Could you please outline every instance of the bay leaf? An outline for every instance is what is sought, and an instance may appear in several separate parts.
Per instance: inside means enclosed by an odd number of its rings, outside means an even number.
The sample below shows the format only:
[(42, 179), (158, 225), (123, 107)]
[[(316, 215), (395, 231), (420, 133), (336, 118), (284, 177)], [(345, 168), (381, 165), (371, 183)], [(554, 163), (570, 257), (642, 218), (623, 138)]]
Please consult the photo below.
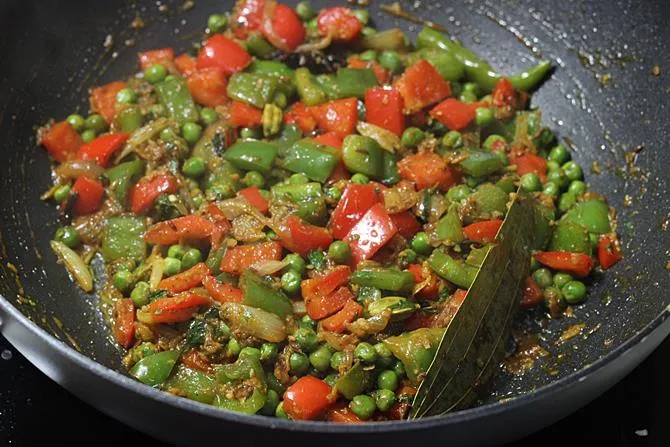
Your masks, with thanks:
[(460, 308), (446, 329), (431, 365), (415, 396), (409, 418), (416, 418), (444, 414), (450, 411), (468, 406), (476, 399), (476, 392), (497, 370), (503, 358), (512, 320), (523, 292), (526, 278), (530, 275), (530, 258), (535, 236), (534, 225), (537, 218), (534, 200), (530, 197), (517, 192), (495, 242), (485, 258)]

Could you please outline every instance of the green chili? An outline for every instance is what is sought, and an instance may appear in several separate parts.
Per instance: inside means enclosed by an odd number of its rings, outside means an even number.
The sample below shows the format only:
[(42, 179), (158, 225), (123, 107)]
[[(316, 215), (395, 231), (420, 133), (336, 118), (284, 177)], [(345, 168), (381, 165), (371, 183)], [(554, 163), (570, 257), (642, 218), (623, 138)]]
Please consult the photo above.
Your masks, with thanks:
[(240, 169), (247, 170), (254, 170), (266, 174), (270, 172), (278, 151), (277, 146), (273, 144), (260, 141), (250, 140), (246, 140), (237, 142), (225, 151), (224, 158), (229, 161), (235, 166)]
[(199, 122), (199, 115), (196, 106), (183, 77), (169, 77), (155, 85), (155, 90), (161, 104), (165, 106), (172, 118), (175, 119), (180, 126), (188, 122)]

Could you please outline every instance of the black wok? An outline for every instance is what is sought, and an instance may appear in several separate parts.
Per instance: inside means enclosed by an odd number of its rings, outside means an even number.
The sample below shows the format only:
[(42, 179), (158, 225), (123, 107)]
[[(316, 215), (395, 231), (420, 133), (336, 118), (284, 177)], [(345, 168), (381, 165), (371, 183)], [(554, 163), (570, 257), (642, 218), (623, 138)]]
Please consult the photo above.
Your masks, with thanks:
[[(440, 23), (506, 73), (529, 65), (537, 53), (555, 62), (556, 72), (532, 99), (545, 112), (544, 121), (574, 144), (576, 160), (587, 167), (597, 160), (603, 173), (587, 176), (593, 190), (603, 192), (619, 210), (620, 231), (624, 238), (626, 259), (612, 271), (594, 278), (588, 303), (576, 309), (574, 317), (548, 321), (545, 328), (522, 316), (519, 323), (540, 333), (551, 355), (521, 378), (502, 374), (494, 382), (493, 393), (475, 408), (439, 417), (404, 423), (380, 423), (351, 426), (294, 422), (229, 413), (162, 393), (127, 378), (120, 363), (120, 353), (111, 343), (104, 322), (96, 310), (97, 298), (80, 292), (57, 263), (48, 243), (57, 225), (56, 208), (38, 198), (50, 183), (48, 158), (35, 144), (35, 126), (52, 117), (62, 118), (76, 109), (86, 114), (85, 93), (90, 86), (121, 78), (135, 69), (137, 51), (169, 45), (184, 51), (197, 38), (209, 12), (230, 10), (231, 2), (196, 1), (193, 9), (182, 11), (183, 2), (168, 2), (163, 12), (156, 2), (32, 2), (9, 0), (0, 3), (0, 207), (0, 331), (38, 368), (82, 399), (115, 418), (162, 439), (183, 444), (240, 436), (252, 443), (263, 441), (359, 442), (382, 438), (387, 445), (406, 444), (420, 437), (426, 443), (502, 443), (542, 427), (590, 401), (628, 373), (651, 352), (670, 331), (668, 306), (670, 234), (667, 230), (670, 208), (667, 138), (670, 134), (670, 71), (669, 29), (670, 6), (669, 2), (551, 1), (468, 2), (464, 4), (425, 2), (417, 14)], [(381, 14), (375, 1), (373, 18), (380, 29), (397, 24), (415, 34), (417, 26)], [(584, 322), (582, 334), (560, 345), (556, 342), (565, 327)], [(633, 170), (626, 162), (625, 152), (640, 147)], [(128, 26), (138, 14), (148, 25), (139, 31)], [(650, 71), (658, 64), (662, 75), (654, 77)], [(632, 197), (632, 205), (623, 207), (625, 196)]]

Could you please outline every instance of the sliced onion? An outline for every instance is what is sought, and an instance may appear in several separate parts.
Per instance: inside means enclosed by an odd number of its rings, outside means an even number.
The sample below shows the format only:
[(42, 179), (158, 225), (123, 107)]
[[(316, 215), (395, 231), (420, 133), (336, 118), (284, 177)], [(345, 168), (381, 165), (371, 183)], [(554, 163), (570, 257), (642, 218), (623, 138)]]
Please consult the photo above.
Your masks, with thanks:
[(160, 255), (156, 255), (151, 264), (151, 271), (149, 279), (149, 286), (152, 291), (156, 290), (159, 284), (163, 277), (164, 271), (164, 265), (162, 257)]
[(282, 319), (276, 315), (267, 311), (238, 303), (223, 303), (221, 306), (221, 316), (226, 320), (233, 330), (237, 330), (260, 339), (275, 343), (283, 341), (286, 337), (286, 328)]
[(393, 153), (396, 149), (400, 147), (400, 138), (392, 132), (378, 126), (366, 122), (360, 121), (357, 125), (357, 129), (360, 134), (364, 136), (369, 137), (377, 141), (380, 146), (387, 151)]
[(170, 124), (170, 121), (166, 118), (160, 118), (155, 120), (154, 120), (133, 132), (129, 139), (127, 141), (123, 149), (115, 159), (115, 163), (119, 163), (124, 157), (136, 150), (138, 146), (148, 141), (154, 137)]
[(283, 261), (271, 260), (257, 262), (250, 266), (250, 269), (254, 271), (258, 274), (262, 276), (271, 275), (278, 272), (288, 265), (288, 263)]
[(340, 334), (332, 332), (324, 331), (319, 331), (318, 336), (319, 340), (325, 341), (327, 344), (338, 351), (344, 351), (346, 347), (350, 346), (354, 348), (358, 341), (358, 337), (352, 334)]
[(105, 170), (93, 161), (89, 160), (69, 160), (56, 167), (55, 172), (58, 177), (69, 178), (75, 179), (83, 175), (91, 178), (95, 178), (101, 175)]
[(294, 52), (301, 53), (306, 53), (323, 50), (331, 45), (333, 36), (333, 33), (330, 33), (317, 41), (308, 43), (300, 44)]
[(362, 317), (347, 325), (348, 330), (359, 337), (362, 337), (374, 334), (383, 331), (391, 320), (392, 313), (391, 309), (385, 309), (381, 313), (366, 319)]
[(293, 312), (295, 316), (301, 317), (305, 315), (307, 313), (306, 306), (305, 302), (302, 300), (292, 301)]
[(57, 256), (64, 264), (73, 277), (79, 287), (86, 292), (91, 292), (93, 289), (93, 277), (88, 267), (76, 252), (61, 242), (52, 240), (50, 243), (52, 248)]
[(419, 194), (409, 182), (401, 182), (393, 188), (385, 189), (382, 193), (383, 201), (385, 209), (391, 214), (402, 212), (411, 208), (419, 202), (420, 198)]

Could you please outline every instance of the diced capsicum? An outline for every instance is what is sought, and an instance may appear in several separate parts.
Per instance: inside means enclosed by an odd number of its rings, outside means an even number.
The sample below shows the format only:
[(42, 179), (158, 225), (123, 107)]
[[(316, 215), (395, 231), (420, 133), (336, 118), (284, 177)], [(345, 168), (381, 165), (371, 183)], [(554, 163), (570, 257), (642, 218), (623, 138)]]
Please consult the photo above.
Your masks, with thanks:
[(601, 200), (595, 199), (590, 199), (576, 204), (562, 217), (561, 222), (572, 222), (586, 227), (589, 232), (599, 234), (607, 233), (611, 230), (609, 206)]
[(321, 10), (317, 18), (317, 25), (320, 36), (332, 36), (333, 40), (339, 42), (349, 42), (357, 38), (361, 32), (363, 25), (360, 21), (349, 8), (339, 6), (335, 7), (325, 8)]
[(568, 221), (561, 220), (554, 228), (548, 249), (550, 251), (578, 252), (590, 255), (592, 251), (591, 243), (588, 231), (584, 226)]
[(474, 280), (477, 273), (478, 269), (453, 258), (447, 254), (439, 250), (434, 250), (430, 256), (428, 262), (432, 270), (436, 272), (439, 276), (464, 289), (469, 289)]
[(489, 152), (476, 150), (472, 150), (465, 153), (465, 156), (458, 164), (459, 169), (465, 174), (476, 177), (484, 177), (499, 171), (502, 167), (502, 162), (500, 157), (496, 156), (494, 152)]
[(602, 269), (606, 270), (612, 267), (623, 258), (621, 251), (619, 242), (615, 237), (603, 236), (600, 240), (598, 246), (598, 257), (599, 263)]
[(253, 127), (260, 126), (262, 122), (262, 110), (240, 101), (232, 101), (232, 105), (230, 109), (230, 124), (234, 127)]
[(45, 147), (53, 159), (61, 163), (65, 161), (69, 158), (75, 155), (84, 142), (75, 129), (66, 121), (62, 121), (53, 125), (41, 135), (40, 143)]
[(281, 204), (283, 202), (296, 209), (295, 213), (304, 220), (313, 224), (319, 224), (324, 221), (326, 214), (326, 206), (325, 201), (320, 183), (314, 182), (303, 184), (298, 184), (276, 185), (271, 188), (271, 203)]
[(305, 302), (307, 313), (313, 320), (320, 320), (334, 314), (343, 308), (347, 302), (354, 299), (352, 292), (346, 287), (341, 287), (332, 292), (327, 294), (319, 293), (317, 289), (320, 282), (320, 278), (312, 278), (301, 281), (301, 293)]
[(126, 298), (122, 298), (117, 300), (114, 306), (114, 318), (113, 331), (114, 338), (117, 343), (125, 348), (132, 346), (135, 330), (134, 322), (135, 320), (135, 309), (132, 299)]
[(338, 151), (327, 146), (319, 144), (312, 140), (304, 139), (296, 142), (284, 158), (283, 163), (283, 167), (291, 172), (304, 173), (309, 179), (325, 183), (339, 160), (339, 156)]
[(101, 136), (88, 143), (82, 145), (77, 152), (77, 159), (86, 160), (91, 160), (102, 167), (107, 167), (110, 159), (115, 152), (121, 148), (128, 138), (128, 133), (110, 133)]
[(406, 291), (410, 289), (414, 284), (414, 276), (411, 272), (388, 268), (367, 268), (354, 271), (351, 276), (351, 282), (358, 285), (372, 287), (395, 292)]
[(301, 67), (296, 70), (295, 75), (297, 90), (301, 100), (306, 106), (313, 106), (324, 103), (327, 99), (326, 93), (314, 79), (308, 68)]
[(383, 150), (375, 140), (369, 137), (357, 135), (349, 135), (344, 139), (342, 153), (343, 162), (348, 170), (353, 173), (361, 173), (373, 178), (381, 178), (383, 175)]
[(167, 47), (159, 49), (151, 50), (138, 53), (138, 58), (139, 64), (141, 69), (144, 70), (156, 64), (167, 64), (171, 63), (174, 59), (175, 54), (172, 48)]
[(276, 3), (270, 17), (266, 17), (261, 26), (261, 31), (264, 37), (277, 48), (287, 52), (292, 52), (303, 42), (306, 34), (305, 28), (294, 9), (284, 4)]
[(286, 220), (287, 230), (279, 232), (279, 237), (286, 248), (303, 256), (307, 256), (310, 251), (318, 249), (321, 250), (327, 249), (333, 239), (329, 231), (325, 228), (313, 225), (303, 222), (301, 218), (295, 215), (290, 215)]
[(448, 98), (439, 104), (430, 111), (430, 115), (451, 130), (461, 130), (468, 126), (476, 117), (475, 109), (472, 104), (462, 102), (454, 98)]
[(168, 379), (179, 357), (179, 351), (164, 351), (145, 357), (137, 362), (130, 371), (131, 375), (146, 385), (156, 386)]
[(228, 97), (234, 100), (242, 101), (257, 108), (262, 109), (266, 104), (271, 103), (278, 88), (279, 83), (276, 77), (260, 73), (254, 73), (240, 72), (233, 75), (230, 79), (227, 88)]
[(116, 114), (116, 96), (118, 92), (126, 87), (125, 82), (119, 81), (115, 81), (108, 84), (95, 88), (91, 90), (90, 99), (91, 110), (99, 114), (109, 123), (113, 121)]
[(432, 152), (420, 152), (415, 154), (409, 155), (400, 160), (397, 164), (400, 177), (415, 183), (417, 190), (437, 186), (441, 190), (446, 191), (460, 180), (457, 172), (448, 166), (446, 162), (437, 154)]
[(101, 252), (106, 262), (109, 262), (124, 258), (131, 259), (138, 262), (142, 261), (146, 254), (146, 244), (143, 238), (146, 228), (143, 220), (132, 216), (119, 216), (107, 218), (103, 233), (101, 248)]
[(259, 189), (255, 186), (253, 186), (240, 190), (238, 194), (246, 199), (253, 206), (259, 210), (263, 214), (267, 213), (269, 206), (268, 200), (261, 194)]
[(212, 276), (205, 276), (202, 281), (203, 285), (211, 297), (215, 300), (221, 303), (231, 302), (234, 303), (242, 303), (244, 300), (243, 292), (239, 289), (228, 283), (222, 283)]
[(423, 374), (427, 371), (433, 360), (441, 339), (444, 333), (445, 329), (441, 328), (422, 328), (401, 335), (390, 337), (384, 340), (384, 343), (399, 360), (403, 363), (408, 379), (414, 384), (418, 384)]
[(144, 235), (144, 239), (148, 244), (169, 245), (180, 243), (184, 241), (193, 241), (207, 239), (209, 238), (214, 239), (219, 228), (215, 223), (201, 216), (193, 215), (189, 215), (157, 223), (151, 226)]
[(143, 178), (137, 183), (130, 188), (129, 195), (131, 210), (136, 215), (142, 214), (148, 211), (158, 197), (164, 193), (175, 193), (178, 189), (178, 185), (176, 180), (173, 176), (164, 174), (155, 174)]
[(256, 59), (247, 67), (246, 71), (250, 73), (258, 73), (277, 78), (278, 81), (277, 90), (285, 94), (287, 98), (291, 98), (296, 91), (295, 78), (295, 71), (282, 62), (270, 60), (260, 60)]
[(311, 112), (319, 127), (326, 132), (334, 132), (343, 138), (354, 133), (358, 119), (357, 104), (357, 98), (347, 98), (345, 99), (333, 100), (311, 108)]
[(397, 229), (382, 204), (378, 203), (370, 208), (357, 223), (353, 226), (344, 239), (350, 245), (354, 261), (357, 262), (371, 258), (382, 247), (397, 233)]
[[(184, 395), (189, 399), (208, 404), (212, 404), (215, 397), (215, 390), (216, 382), (214, 377), (202, 371), (182, 365), (178, 365), (175, 370), (165, 382), (162, 388), (166, 390), (178, 390), (180, 395)], [(182, 360), (186, 363), (186, 357)]]
[(273, 144), (254, 140), (246, 140), (242, 141), (238, 141), (224, 152), (224, 158), (232, 163), (237, 169), (250, 170), (254, 170), (266, 174), (270, 172), (278, 151), (277, 146)]
[(155, 85), (155, 89), (160, 103), (164, 105), (172, 118), (182, 125), (188, 122), (198, 122), (200, 118), (193, 98), (183, 78), (175, 77), (170, 77)]
[(411, 114), (440, 101), (451, 94), (451, 89), (449, 83), (443, 79), (439, 72), (426, 60), (420, 60), (408, 68), (395, 83), (394, 86), (400, 93), (404, 100), (404, 114)]
[(240, 286), (244, 295), (244, 299), (243, 303), (249, 306), (256, 307), (275, 314), (283, 318), (292, 313), (292, 305), (290, 299), (281, 291), (273, 287), (271, 283), (268, 283), (260, 277), (249, 270), (245, 270), (240, 277)]
[(221, 262), (221, 271), (239, 275), (254, 264), (258, 262), (272, 260), (281, 260), (282, 246), (277, 242), (272, 241), (247, 245), (239, 245), (228, 249), (225, 254)]
[(338, 333), (344, 332), (346, 328), (346, 325), (362, 315), (363, 311), (362, 306), (352, 299), (348, 300), (341, 310), (325, 319), (320, 323), (325, 330)]
[(227, 79), (225, 73), (221, 68), (214, 67), (199, 70), (188, 76), (186, 84), (195, 102), (200, 105), (207, 107), (214, 107), (228, 103), (227, 88)]
[(372, 376), (369, 370), (360, 362), (357, 362), (337, 380), (335, 386), (336, 391), (347, 399), (351, 400), (357, 395), (364, 393), (365, 389), (371, 384)]
[(287, 414), (294, 420), (312, 420), (321, 416), (334, 401), (332, 389), (327, 383), (313, 376), (305, 376), (298, 379), (295, 383), (288, 387), (283, 397), (283, 407)]
[(401, 136), (405, 128), (405, 117), (403, 113), (404, 103), (402, 96), (398, 90), (392, 87), (375, 87), (368, 90), (365, 95), (366, 117), (366, 121), (370, 123), (390, 131), (399, 136)]
[(436, 236), (442, 241), (447, 241), (453, 243), (461, 243), (464, 239), (464, 231), (458, 212), (458, 206), (453, 205), (449, 207), (447, 214), (438, 221), (435, 228)]
[(104, 197), (105, 191), (103, 185), (98, 181), (85, 176), (79, 176), (72, 187), (72, 191), (76, 198), (72, 207), (73, 211), (78, 215), (88, 215), (93, 213), (100, 209)]
[(331, 217), (330, 225), (334, 239), (343, 239), (351, 229), (373, 205), (380, 203), (380, 197), (376, 187), (372, 184), (368, 183), (363, 185), (355, 184), (349, 184), (346, 188)]
[(207, 40), (200, 52), (197, 61), (197, 68), (201, 69), (214, 67), (222, 69), (227, 74), (231, 74), (241, 70), (251, 63), (251, 57), (242, 47), (232, 40), (221, 34), (215, 34)]
[(369, 69), (339, 68), (334, 76), (334, 83), (332, 97), (330, 94), (331, 99), (337, 99), (353, 97), (363, 98), (367, 90), (373, 87), (377, 86), (377, 79), (373, 71)]
[(202, 284), (203, 279), (210, 274), (210, 270), (204, 262), (200, 262), (189, 269), (164, 279), (160, 281), (157, 287), (158, 290), (166, 290), (171, 293), (177, 293), (189, 290)]
[(128, 195), (128, 192), (133, 183), (144, 171), (144, 162), (140, 159), (122, 163), (107, 170), (104, 175), (109, 181), (114, 194), (118, 202), (125, 208)]
[(468, 240), (480, 243), (485, 243), (494, 241), (497, 234), (504, 221), (497, 219), (495, 220), (484, 221), (471, 224), (463, 228), (463, 233)]
[(159, 298), (151, 302), (137, 311), (137, 319), (141, 322), (147, 324), (161, 324), (183, 322), (191, 319), (199, 307), (205, 306), (210, 304), (210, 298), (195, 293), (183, 292), (181, 294), (169, 297)]
[(538, 262), (551, 268), (557, 270), (571, 273), (582, 278), (588, 276), (594, 264), (594, 260), (589, 255), (581, 253), (566, 252), (562, 251), (555, 252), (539, 252), (534, 255), (535, 258)]

